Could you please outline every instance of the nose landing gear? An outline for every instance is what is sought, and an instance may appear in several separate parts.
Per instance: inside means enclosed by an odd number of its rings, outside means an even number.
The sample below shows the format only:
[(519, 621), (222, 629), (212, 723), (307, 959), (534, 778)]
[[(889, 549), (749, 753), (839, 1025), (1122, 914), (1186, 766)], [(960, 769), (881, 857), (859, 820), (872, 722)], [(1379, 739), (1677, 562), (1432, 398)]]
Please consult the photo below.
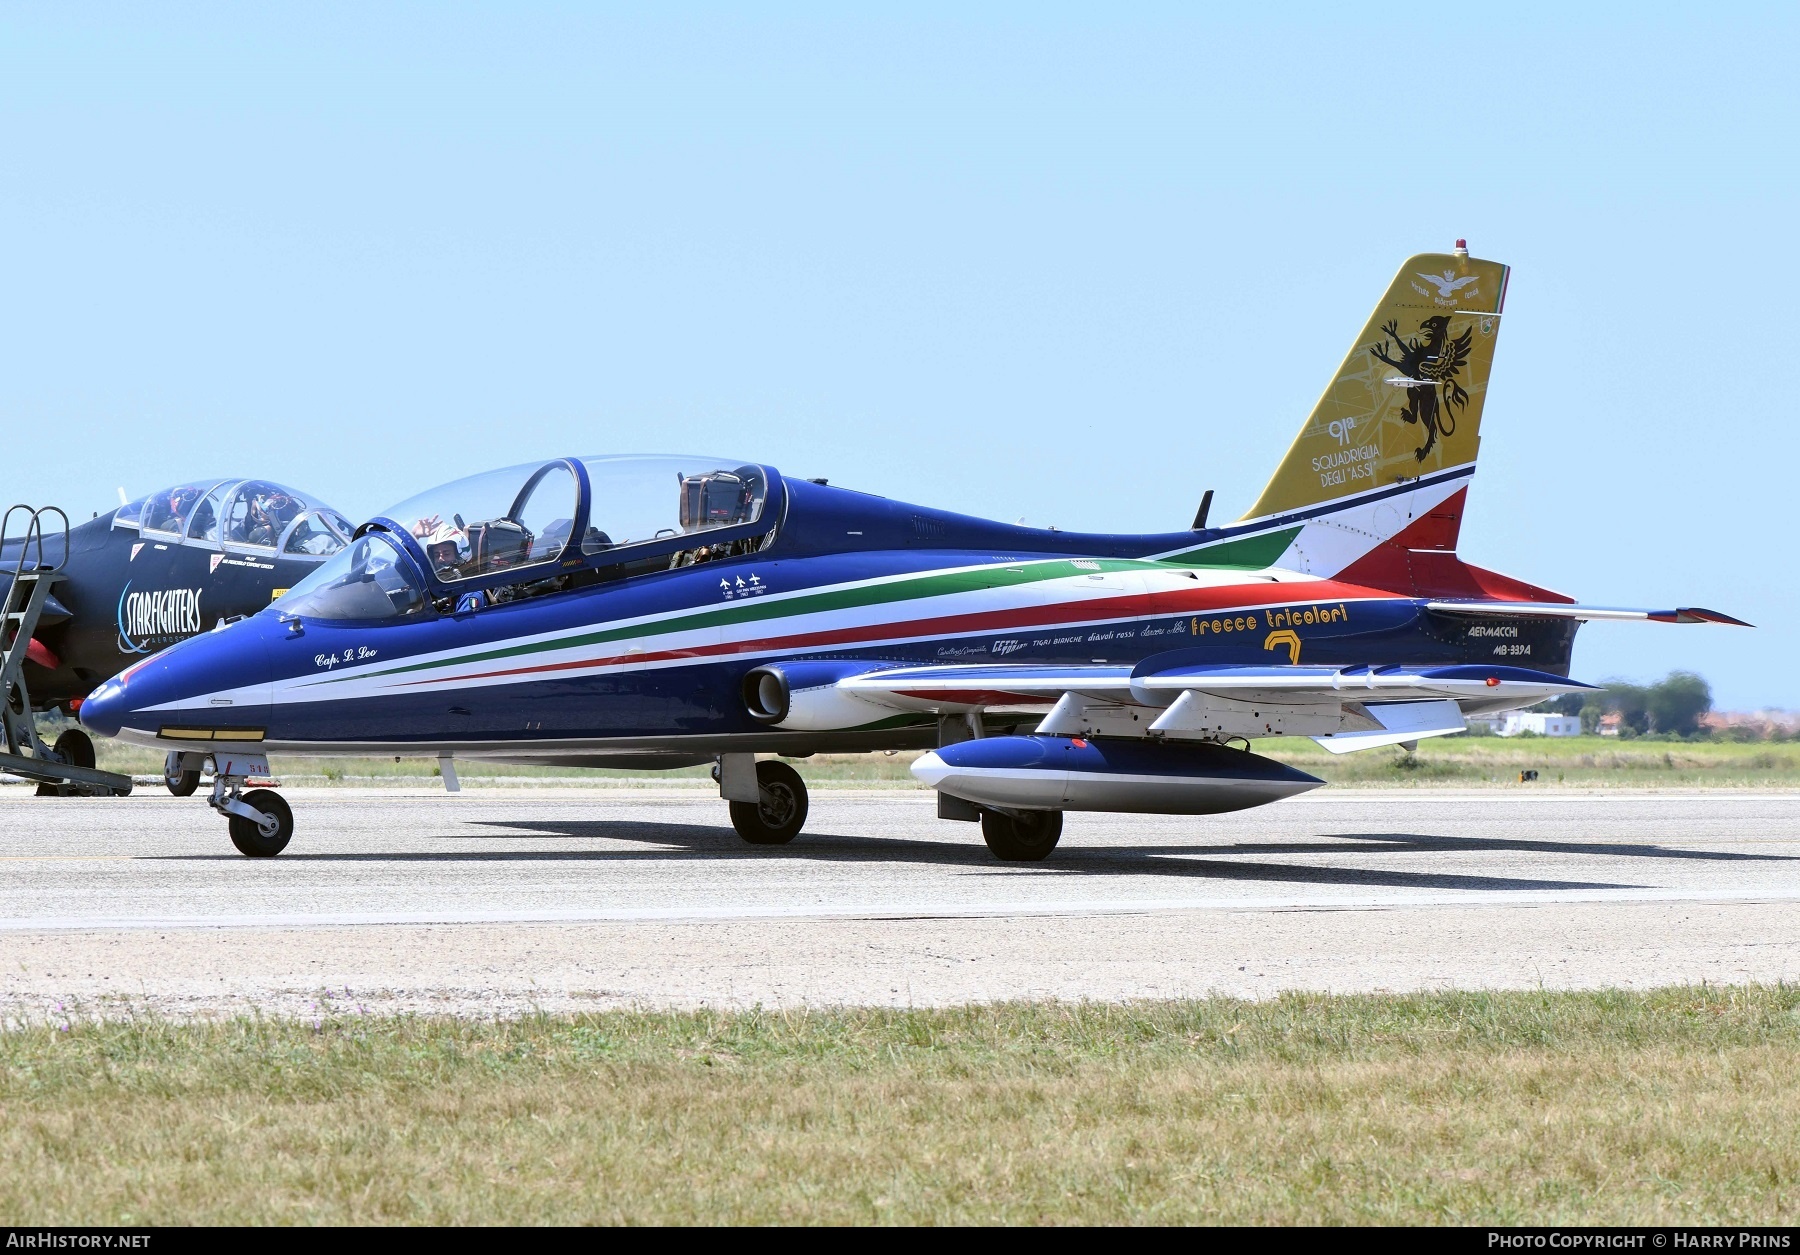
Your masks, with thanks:
[(293, 833), (293, 819), (290, 807), (279, 794), (267, 789), (257, 789), (245, 794), (239, 805), (259, 812), (262, 818), (253, 820), (239, 813), (232, 813), (227, 820), (232, 843), (244, 855), (255, 858), (275, 857), (286, 847)]
[(215, 772), (209, 805), (227, 818), (231, 840), (240, 853), (252, 858), (272, 858), (283, 851), (293, 836), (293, 813), (285, 800), (269, 789), (256, 789), (244, 794), (243, 787), (251, 777), (269, 775), (266, 756), (214, 754)]

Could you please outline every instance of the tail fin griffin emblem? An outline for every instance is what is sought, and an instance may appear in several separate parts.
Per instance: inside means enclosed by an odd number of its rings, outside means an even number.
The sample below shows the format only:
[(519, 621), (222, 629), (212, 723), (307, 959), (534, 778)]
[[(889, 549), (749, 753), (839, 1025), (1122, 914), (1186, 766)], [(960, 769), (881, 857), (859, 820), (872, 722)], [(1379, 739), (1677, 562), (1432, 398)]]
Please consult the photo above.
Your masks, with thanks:
[[(1416, 460), (1423, 462), (1435, 445), (1440, 434), (1447, 438), (1455, 433), (1457, 412), (1467, 405), (1469, 396), (1456, 377), (1468, 363), (1473, 345), (1473, 327), (1464, 327), (1458, 336), (1450, 337), (1448, 317), (1434, 314), (1420, 321), (1418, 339), (1402, 339), (1396, 319), (1383, 325), (1384, 341), (1368, 350), (1374, 358), (1402, 372), (1403, 378), (1389, 379), (1390, 384), (1406, 388), (1407, 402), (1400, 415), (1404, 422), (1424, 425), (1425, 443), (1415, 451)], [(1390, 356), (1388, 351), (1390, 340), (1399, 356)]]

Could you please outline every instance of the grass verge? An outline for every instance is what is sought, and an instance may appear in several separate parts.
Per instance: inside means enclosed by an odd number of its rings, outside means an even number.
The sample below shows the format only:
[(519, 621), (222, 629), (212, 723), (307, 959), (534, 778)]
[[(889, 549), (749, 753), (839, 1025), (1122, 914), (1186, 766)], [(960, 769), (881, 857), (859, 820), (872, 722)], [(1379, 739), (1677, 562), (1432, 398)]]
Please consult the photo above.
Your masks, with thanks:
[(1579, 993), (1461, 993), (1110, 1005), (1017, 1004), (934, 1011), (611, 1014), (492, 1023), (330, 1016), (314, 1023), (57, 1023), (0, 1035), (0, 1223), (217, 1222), (1290, 1222), (1793, 1223), (1800, 1210), (1800, 989), (1751, 988)]

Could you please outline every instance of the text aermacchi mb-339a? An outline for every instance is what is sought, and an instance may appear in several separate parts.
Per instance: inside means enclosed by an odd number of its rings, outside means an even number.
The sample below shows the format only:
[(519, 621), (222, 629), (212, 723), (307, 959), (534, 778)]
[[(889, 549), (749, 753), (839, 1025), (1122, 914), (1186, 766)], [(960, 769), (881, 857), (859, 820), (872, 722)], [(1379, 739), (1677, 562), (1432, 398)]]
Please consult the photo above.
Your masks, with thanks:
[(926, 748), (911, 770), (938, 792), (940, 817), (975, 821), (1000, 859), (1042, 859), (1058, 842), (1065, 810), (1211, 814), (1271, 803), (1322, 783), (1248, 748), (1256, 738), (1303, 735), (1341, 752), (1462, 731), (1466, 714), (1516, 708), (1587, 686), (1567, 678), (1574, 634), (1586, 618), (1737, 623), (1712, 611), (1604, 609), (1462, 562), (1455, 552), (1509, 271), (1460, 248), (1407, 260), (1254, 506), (1240, 522), (1160, 534), (1084, 534), (1006, 525), (783, 476), (772, 466), (704, 457), (568, 457), (478, 476), (425, 493), (361, 525), (353, 542), (262, 614), (171, 648), (97, 689), (81, 710), (92, 730), (215, 762), (213, 801), (245, 855), (272, 856), (290, 840), (292, 813), (276, 792), (242, 789), (268, 754), (432, 754), (533, 764), (670, 768), (712, 761), (736, 831), (753, 844), (784, 844), (803, 828), (808, 796), (798, 772), (768, 755)]

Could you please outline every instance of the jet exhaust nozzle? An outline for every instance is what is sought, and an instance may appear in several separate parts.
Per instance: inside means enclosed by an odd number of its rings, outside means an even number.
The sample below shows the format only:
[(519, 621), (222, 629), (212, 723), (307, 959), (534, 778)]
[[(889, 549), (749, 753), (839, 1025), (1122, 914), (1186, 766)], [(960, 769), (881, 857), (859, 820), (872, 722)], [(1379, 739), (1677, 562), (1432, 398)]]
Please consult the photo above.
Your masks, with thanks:
[(799, 661), (762, 665), (748, 670), (742, 679), (741, 696), (746, 712), (757, 722), (787, 731), (833, 731), (864, 727), (894, 715), (894, 709), (873, 703), (837, 687), (839, 680), (892, 664), (874, 661)]

